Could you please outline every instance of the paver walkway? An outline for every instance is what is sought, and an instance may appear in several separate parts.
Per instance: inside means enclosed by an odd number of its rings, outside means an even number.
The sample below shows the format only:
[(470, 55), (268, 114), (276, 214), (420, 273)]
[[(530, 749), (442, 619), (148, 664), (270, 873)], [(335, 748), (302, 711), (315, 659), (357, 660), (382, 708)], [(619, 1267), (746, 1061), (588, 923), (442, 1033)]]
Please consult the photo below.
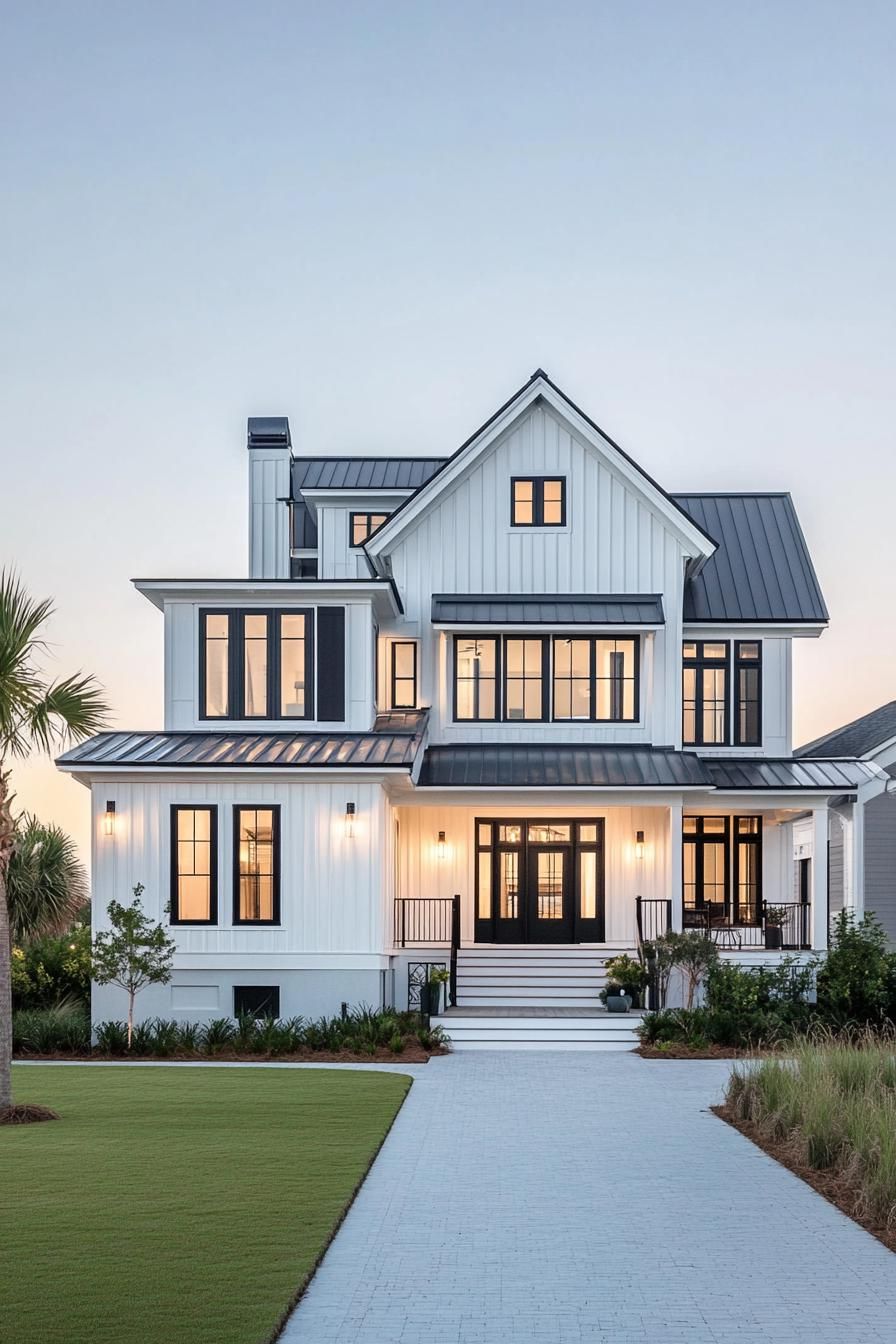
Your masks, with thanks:
[(896, 1341), (896, 1256), (705, 1109), (720, 1096), (729, 1069), (725, 1063), (645, 1061), (631, 1054), (469, 1053), (437, 1059), (418, 1071), (408, 1098), (361, 1192), (282, 1337), (289, 1344), (491, 1344), (510, 1341), (604, 1344), (700, 1344), (732, 1341), (771, 1344), (843, 1344), (844, 1340)]

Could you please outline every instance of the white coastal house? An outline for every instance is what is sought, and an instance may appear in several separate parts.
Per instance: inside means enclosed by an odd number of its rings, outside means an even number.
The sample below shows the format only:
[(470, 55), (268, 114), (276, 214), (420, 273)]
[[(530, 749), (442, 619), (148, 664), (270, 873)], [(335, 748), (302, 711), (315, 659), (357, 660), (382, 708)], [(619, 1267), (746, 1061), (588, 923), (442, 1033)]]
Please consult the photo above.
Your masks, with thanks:
[[(170, 923), (177, 945), (173, 983), (141, 993), (142, 1015), (203, 1020), (247, 1010), (314, 1016), (359, 1003), (408, 1005), (433, 963), (451, 968), (451, 1033), (457, 1043), (585, 1043), (605, 1028), (597, 997), (605, 958), (668, 926), (708, 928), (729, 956), (767, 958), (765, 909), (784, 906), (781, 944), (797, 951), (825, 948), (828, 928), (828, 804), (884, 777), (873, 761), (792, 754), (792, 640), (820, 636), (829, 618), (789, 494), (668, 494), (540, 370), (447, 458), (322, 458), (292, 445), (286, 418), (249, 420), (249, 576), (135, 579), (135, 588), (164, 614), (165, 724), (159, 732), (107, 732), (64, 754), (58, 764), (92, 790), (94, 923), (102, 928), (107, 904), (142, 881), (149, 913)], [(116, 989), (94, 987), (94, 1020), (122, 1015)]]

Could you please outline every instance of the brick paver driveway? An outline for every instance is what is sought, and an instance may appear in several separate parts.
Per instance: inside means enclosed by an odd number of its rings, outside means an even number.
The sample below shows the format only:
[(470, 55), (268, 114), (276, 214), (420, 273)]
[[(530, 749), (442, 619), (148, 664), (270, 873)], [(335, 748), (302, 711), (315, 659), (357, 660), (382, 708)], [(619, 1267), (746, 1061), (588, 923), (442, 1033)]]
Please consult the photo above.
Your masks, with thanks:
[(729, 1067), (723, 1063), (649, 1062), (627, 1054), (472, 1054), (453, 1055), (416, 1070), (413, 1089), (372, 1171), (283, 1337), (292, 1344), (444, 1344), (495, 1344), (499, 1341), (587, 1341), (591, 1344), (701, 1344), (705, 1341), (842, 1344), (845, 1339), (896, 1341), (896, 1257), (705, 1109), (719, 1098)]

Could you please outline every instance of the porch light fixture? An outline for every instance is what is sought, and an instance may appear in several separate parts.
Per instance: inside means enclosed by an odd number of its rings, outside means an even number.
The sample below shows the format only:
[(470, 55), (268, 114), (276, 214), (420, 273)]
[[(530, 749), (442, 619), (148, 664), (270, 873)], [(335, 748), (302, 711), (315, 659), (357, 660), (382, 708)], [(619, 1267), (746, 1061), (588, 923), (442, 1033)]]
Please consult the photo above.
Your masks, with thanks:
[(643, 859), (644, 853), (644, 841), (645, 835), (644, 831), (640, 829), (636, 831), (635, 856), (638, 860)]
[(354, 827), (356, 812), (356, 803), (350, 800), (346, 805), (344, 824), (346, 838), (351, 839), (354, 837)]
[(113, 836), (115, 827), (116, 804), (114, 800), (107, 800), (103, 826), (104, 832), (107, 836)]
[(446, 832), (443, 830), (439, 830), (437, 838), (437, 856), (440, 861), (445, 859), (446, 855)]

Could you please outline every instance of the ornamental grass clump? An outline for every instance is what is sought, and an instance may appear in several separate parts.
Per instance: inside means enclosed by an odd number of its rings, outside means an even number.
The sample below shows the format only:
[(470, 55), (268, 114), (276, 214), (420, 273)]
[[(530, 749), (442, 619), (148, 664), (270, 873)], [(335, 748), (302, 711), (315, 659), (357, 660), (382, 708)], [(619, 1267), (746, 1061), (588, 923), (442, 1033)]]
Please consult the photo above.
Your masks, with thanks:
[(824, 1033), (797, 1044), (789, 1057), (752, 1061), (735, 1069), (727, 1090), (727, 1102), (732, 1118), (753, 1128), (759, 1136), (799, 1170), (822, 1173), (835, 1179), (837, 1200), (857, 1217), (891, 1234), (896, 1232), (896, 1037), (891, 1033), (853, 1032), (841, 1035)]

